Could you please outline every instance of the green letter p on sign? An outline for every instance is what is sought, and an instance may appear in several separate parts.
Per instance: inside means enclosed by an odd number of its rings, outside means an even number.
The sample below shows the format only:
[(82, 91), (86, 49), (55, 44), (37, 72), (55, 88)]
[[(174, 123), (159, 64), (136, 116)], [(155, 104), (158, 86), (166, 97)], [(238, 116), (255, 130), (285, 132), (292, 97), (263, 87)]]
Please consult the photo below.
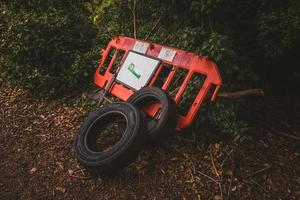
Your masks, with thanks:
[(141, 74), (139, 74), (134, 70), (135, 66), (133, 63), (130, 63), (129, 67), (128, 65), (128, 70), (137, 78), (139, 79), (141, 76)]

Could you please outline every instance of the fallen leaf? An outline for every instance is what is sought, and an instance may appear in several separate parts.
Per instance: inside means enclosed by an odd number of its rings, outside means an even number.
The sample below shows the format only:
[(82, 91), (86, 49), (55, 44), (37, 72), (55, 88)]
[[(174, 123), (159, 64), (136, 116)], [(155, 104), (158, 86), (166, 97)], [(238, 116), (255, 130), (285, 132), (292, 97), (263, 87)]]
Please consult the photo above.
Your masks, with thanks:
[(37, 171), (37, 167), (36, 169), (35, 167), (31, 169), (30, 172), (32, 174), (36, 172)]
[(69, 175), (71, 175), (75, 172), (73, 170), (68, 170)]
[(62, 193), (65, 193), (66, 191), (67, 190), (63, 187), (59, 187), (61, 186), (57, 187), (56, 186), (56, 190)]
[(237, 190), (237, 187), (235, 185), (231, 190), (232, 192), (233, 190), (233, 192)]

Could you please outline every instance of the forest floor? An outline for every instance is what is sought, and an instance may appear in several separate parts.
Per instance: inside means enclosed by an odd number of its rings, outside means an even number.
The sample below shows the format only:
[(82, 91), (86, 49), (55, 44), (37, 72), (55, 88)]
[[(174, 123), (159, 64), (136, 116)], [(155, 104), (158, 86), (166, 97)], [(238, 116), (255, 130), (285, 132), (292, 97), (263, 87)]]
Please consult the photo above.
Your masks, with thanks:
[[(210, 143), (205, 149), (198, 138), (187, 139), (179, 135), (172, 141), (171, 145), (142, 152), (137, 161), (124, 170), (112, 177), (103, 178), (90, 175), (85, 169), (80, 166), (74, 156), (74, 137), (86, 114), (84, 109), (70, 105), (66, 99), (54, 100), (43, 100), (31, 98), (25, 90), (18, 88), (8, 88), (0, 87), (0, 199), (124, 199), (211, 199), (215, 200), (226, 199), (300, 199), (300, 145), (299, 140), (284, 137), (267, 130), (255, 134), (253, 138), (238, 142), (231, 139), (226, 139), (220, 136), (219, 141)], [(293, 133), (291, 127), (284, 132)], [(299, 107), (294, 107), (290, 110), (295, 112)], [(299, 119), (291, 118), (297, 120), (294, 124), (300, 124)], [(281, 116), (286, 117), (290, 113), (285, 113)]]

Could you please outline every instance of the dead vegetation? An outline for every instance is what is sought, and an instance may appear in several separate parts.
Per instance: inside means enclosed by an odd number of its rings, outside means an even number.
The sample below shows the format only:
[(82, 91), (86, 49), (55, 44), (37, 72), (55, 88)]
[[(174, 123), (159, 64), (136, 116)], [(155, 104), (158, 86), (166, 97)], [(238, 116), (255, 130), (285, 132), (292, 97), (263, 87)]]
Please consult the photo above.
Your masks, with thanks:
[(216, 199), (300, 199), (300, 176), (299, 141), (277, 135), (268, 131), (256, 133), (252, 140), (236, 141), (221, 135), (218, 142), (212, 142), (207, 149), (202, 147), (200, 134), (195, 134), (195, 138), (187, 139), (190, 135), (177, 135), (170, 144), (160, 148), (142, 152), (137, 161), (125, 170), (113, 177), (107, 178), (96, 177), (92, 176), (79, 166), (73, 155), (73, 139), (85, 115), (85, 111), (79, 107), (75, 107), (67, 103), (69, 99), (51, 100), (41, 100), (30, 98), (26, 90), (18, 88), (0, 88), (0, 95), (0, 193), (0, 199)]

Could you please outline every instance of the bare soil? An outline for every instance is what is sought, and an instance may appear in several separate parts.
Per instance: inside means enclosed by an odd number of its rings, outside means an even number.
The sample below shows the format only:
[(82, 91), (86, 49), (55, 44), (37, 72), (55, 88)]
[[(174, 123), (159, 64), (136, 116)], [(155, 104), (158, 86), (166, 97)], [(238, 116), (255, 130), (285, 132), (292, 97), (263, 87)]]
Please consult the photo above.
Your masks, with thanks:
[(169, 145), (159, 148), (142, 152), (137, 161), (124, 170), (111, 177), (103, 178), (91, 175), (79, 165), (74, 156), (73, 144), (75, 135), (86, 114), (84, 109), (70, 105), (68, 99), (52, 100), (44, 100), (31, 98), (26, 90), (18, 88), (8, 88), (0, 87), (0, 199), (140, 199), (278, 199), (300, 199), (300, 145), (299, 140), (284, 137), (266, 130), (256, 134), (251, 140), (237, 141), (220, 136), (219, 142), (211, 143), (208, 148), (204, 148), (198, 136), (194, 138), (190, 132), (189, 139), (178, 134)]

